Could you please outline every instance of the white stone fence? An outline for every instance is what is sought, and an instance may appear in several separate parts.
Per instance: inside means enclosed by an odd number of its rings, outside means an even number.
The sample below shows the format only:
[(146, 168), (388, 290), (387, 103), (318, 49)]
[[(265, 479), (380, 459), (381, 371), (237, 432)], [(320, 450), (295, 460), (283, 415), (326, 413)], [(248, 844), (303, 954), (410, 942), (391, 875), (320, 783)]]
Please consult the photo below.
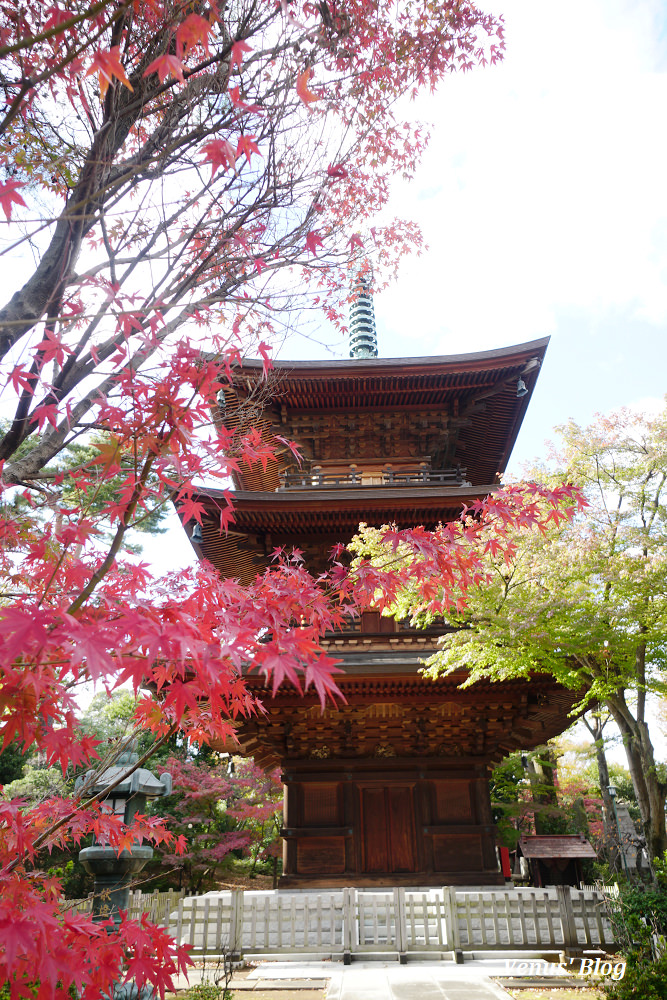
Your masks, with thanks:
[(585, 891), (597, 891), (612, 899), (617, 899), (620, 894), (619, 886), (615, 883), (607, 885), (601, 882), (594, 885), (590, 884), (580, 883), (579, 888)]
[[(297, 891), (221, 891), (186, 897), (178, 893), (131, 894), (130, 916), (146, 911), (151, 919), (167, 928), (181, 943), (190, 944), (194, 956), (232, 955), (237, 957), (330, 958), (349, 962), (354, 956), (396, 958), (401, 961), (416, 957), (464, 960), (462, 954), (488, 951), (579, 952), (588, 949), (608, 949), (615, 943), (603, 896), (597, 890), (577, 890), (566, 886), (543, 889), (458, 890), (454, 887), (418, 890), (399, 888), (383, 890), (358, 889)], [(83, 910), (88, 900), (75, 904)]]

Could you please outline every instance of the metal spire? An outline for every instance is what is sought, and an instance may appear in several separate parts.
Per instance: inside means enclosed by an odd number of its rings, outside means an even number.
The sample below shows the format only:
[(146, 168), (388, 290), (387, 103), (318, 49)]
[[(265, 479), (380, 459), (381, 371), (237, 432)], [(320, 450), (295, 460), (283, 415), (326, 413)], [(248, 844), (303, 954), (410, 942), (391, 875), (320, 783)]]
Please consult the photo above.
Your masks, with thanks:
[(377, 336), (371, 287), (373, 274), (370, 263), (364, 263), (356, 270), (349, 312), (349, 352), (351, 358), (360, 359), (378, 357)]

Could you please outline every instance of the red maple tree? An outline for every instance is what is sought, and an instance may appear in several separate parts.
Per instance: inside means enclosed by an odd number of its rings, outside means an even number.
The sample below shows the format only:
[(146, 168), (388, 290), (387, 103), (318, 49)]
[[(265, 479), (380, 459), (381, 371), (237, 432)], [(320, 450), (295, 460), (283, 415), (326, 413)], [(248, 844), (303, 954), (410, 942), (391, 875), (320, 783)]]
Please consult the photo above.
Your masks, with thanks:
[(234, 776), (229, 773), (228, 761), (201, 761), (196, 758), (184, 760), (171, 756), (165, 762), (165, 768), (171, 773), (174, 784), (173, 794), (162, 804), (161, 815), (171, 832), (183, 838), (188, 845), (185, 851), (174, 851), (168, 847), (160, 852), (162, 866), (178, 872), (177, 886), (191, 893), (198, 893), (217, 886), (223, 866), (230, 852), (248, 848), (251, 841), (250, 831), (241, 828), (235, 821), (233, 810), (238, 791)]
[(282, 823), (283, 791), (279, 770), (265, 772), (251, 760), (235, 760), (198, 754), (184, 760), (171, 755), (163, 766), (171, 773), (174, 785), (173, 794), (160, 804), (160, 814), (171, 832), (182, 836), (187, 843), (186, 852), (178, 852), (168, 846), (158, 852), (162, 866), (170, 869), (172, 883), (190, 893), (217, 887), (224, 879), (231, 852), (249, 854), (252, 860), (251, 874), (255, 871), (258, 861), (279, 858), (281, 850), (279, 834)]
[[(420, 235), (406, 222), (365, 231), (370, 218), (385, 203), (392, 173), (410, 174), (427, 139), (423, 130), (394, 119), (396, 97), (437, 83), (448, 71), (499, 58), (503, 28), (465, 0), (408, 5), (362, 0), (226, 4), (175, 0), (72, 0), (66, 5), (5, 0), (0, 11), (3, 106), (0, 116), (0, 204), (11, 225), (3, 253), (20, 273), (17, 290), (0, 310), (3, 411), (0, 457), (4, 503), (0, 516), (2, 599), (0, 610), (0, 738), (71, 770), (86, 770), (99, 757), (95, 739), (82, 733), (76, 722), (76, 693), (83, 683), (142, 690), (135, 722), (155, 733), (154, 749), (177, 730), (194, 740), (232, 737), (231, 721), (258, 709), (243, 680), (248, 669), (262, 673), (274, 688), (284, 680), (335, 699), (335, 666), (319, 641), (346, 616), (404, 585), (410, 567), (359, 565), (352, 573), (340, 563), (315, 580), (297, 558), (287, 557), (246, 587), (218, 577), (208, 565), (155, 580), (146, 566), (123, 552), (130, 532), (176, 495), (189, 517), (200, 521), (201, 511), (192, 498), (194, 480), (224, 480), (239, 463), (267, 460), (250, 401), (242, 429), (212, 428), (211, 407), (248, 339), (255, 337), (270, 369), (265, 343), (301, 307), (317, 305), (336, 320), (350, 254), (374, 244), (375, 273), (387, 275)], [(73, 987), (84, 1000), (109, 992), (118, 977), (151, 983), (162, 995), (187, 954), (157, 928), (124, 918), (117, 930), (63, 909), (59, 884), (33, 868), (36, 853), (56, 845), (74, 848), (89, 833), (121, 850), (140, 839), (180, 846), (158, 818), (139, 818), (129, 831), (82, 787), (76, 796), (35, 805), (0, 800), (0, 981), (8, 981), (12, 997), (64, 998)], [(514, 492), (480, 505), (474, 521), (390, 536), (420, 553), (417, 581), (430, 605), (460, 599), (468, 582), (478, 577), (486, 523), (537, 525), (574, 496), (571, 491)], [(74, 446), (84, 441), (94, 452), (83, 460)], [(232, 519), (231, 497), (220, 528)]]

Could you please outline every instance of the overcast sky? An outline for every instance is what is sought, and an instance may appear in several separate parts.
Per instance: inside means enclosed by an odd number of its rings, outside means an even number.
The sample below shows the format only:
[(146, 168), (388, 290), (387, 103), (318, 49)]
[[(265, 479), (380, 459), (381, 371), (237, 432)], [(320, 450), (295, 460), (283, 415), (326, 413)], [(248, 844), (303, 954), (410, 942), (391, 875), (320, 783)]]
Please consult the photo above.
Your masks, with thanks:
[[(667, 3), (650, 0), (481, 0), (480, 7), (506, 17), (507, 52), (503, 65), (452, 76), (437, 95), (414, 106), (414, 115), (434, 123), (430, 148), (414, 182), (395, 186), (392, 206), (395, 213), (418, 220), (424, 231), (428, 252), (405, 263), (397, 284), (375, 299), (380, 351), (383, 356), (444, 354), (490, 349), (551, 335), (551, 344), (510, 468), (518, 473), (521, 462), (539, 456), (553, 426), (571, 417), (586, 423), (596, 412), (661, 399), (667, 389), (667, 127)], [(318, 356), (317, 346), (296, 342), (283, 350), (283, 357)]]

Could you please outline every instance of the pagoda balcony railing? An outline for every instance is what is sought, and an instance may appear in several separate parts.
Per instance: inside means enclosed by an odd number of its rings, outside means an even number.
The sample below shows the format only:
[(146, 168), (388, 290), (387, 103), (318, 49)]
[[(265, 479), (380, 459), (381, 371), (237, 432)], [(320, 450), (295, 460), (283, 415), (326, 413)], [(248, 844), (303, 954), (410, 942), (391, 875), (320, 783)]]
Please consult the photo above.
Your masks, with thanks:
[(366, 612), (356, 618), (348, 618), (339, 630), (326, 633), (326, 639), (332, 640), (354, 636), (367, 635), (392, 637), (411, 636), (421, 636), (429, 638), (438, 637), (453, 631), (452, 626), (441, 620), (436, 620), (426, 627), (420, 627), (411, 624), (410, 619), (399, 620), (383, 616), (378, 612)]
[(327, 489), (343, 487), (368, 486), (432, 486), (463, 487), (472, 485), (465, 479), (466, 469), (459, 467), (441, 470), (422, 469), (406, 472), (385, 469), (375, 475), (352, 469), (347, 472), (324, 472), (318, 469), (300, 472), (285, 472), (281, 474), (281, 489)]

